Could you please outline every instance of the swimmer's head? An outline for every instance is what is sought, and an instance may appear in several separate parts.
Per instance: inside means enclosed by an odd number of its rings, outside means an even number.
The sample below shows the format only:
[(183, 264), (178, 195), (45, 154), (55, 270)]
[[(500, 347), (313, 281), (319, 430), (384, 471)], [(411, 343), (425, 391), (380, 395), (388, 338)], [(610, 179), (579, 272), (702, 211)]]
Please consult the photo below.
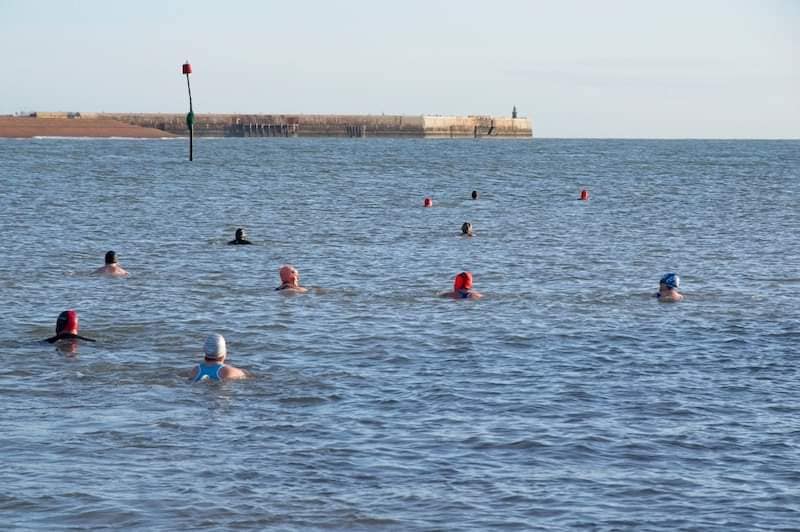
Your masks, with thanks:
[(430, 197), (426, 197), (424, 200), (424, 204), (423, 202), (424, 207), (432, 207), (432, 200)]
[(77, 312), (71, 309), (60, 313), (57, 319), (56, 328), (56, 335), (63, 333), (77, 335), (79, 330), (79, 322)]
[(235, 239), (238, 240), (243, 240), (246, 236), (243, 228), (237, 228), (235, 234)]
[(473, 281), (471, 272), (461, 272), (455, 277), (454, 284), (454, 291), (463, 290), (467, 290), (471, 289), (473, 285)]
[(297, 270), (292, 266), (287, 264), (281, 267), (279, 271), (281, 282), (287, 284), (293, 284), (299, 281), (299, 274)]
[(478, 192), (475, 190), (473, 190), (471, 194), (472, 199), (474, 200), (478, 198)]
[(462, 233), (462, 234), (471, 235), (472, 233), (472, 224), (468, 222), (464, 222), (461, 227)]
[(117, 259), (115, 251), (111, 250), (105, 254), (105, 264), (113, 264), (117, 262)]
[(679, 276), (675, 273), (666, 273), (660, 280), (660, 284), (662, 284), (669, 288), (676, 289), (680, 286), (680, 281)]
[(204, 344), (204, 354), (206, 359), (213, 360), (223, 360), (227, 354), (225, 338), (219, 334), (214, 333), (207, 337)]

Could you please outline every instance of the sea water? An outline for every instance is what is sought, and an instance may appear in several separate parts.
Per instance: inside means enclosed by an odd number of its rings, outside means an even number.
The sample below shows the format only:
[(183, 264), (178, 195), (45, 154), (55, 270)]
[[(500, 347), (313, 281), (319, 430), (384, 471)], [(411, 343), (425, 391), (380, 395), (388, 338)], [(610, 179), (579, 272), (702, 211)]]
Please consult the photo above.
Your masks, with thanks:
[[(799, 141), (197, 139), (193, 162), (188, 162), (187, 140), (0, 139), (0, 375), (2, 474), (0, 502), (3, 529), (256, 530), (758, 530), (796, 529), (800, 520), (800, 309)], [(185, 380), (212, 331), (227, 337), (230, 363), (253, 374), (249, 381), (191, 385)], [(40, 341), (53, 334), (56, 316), (68, 307), (78, 310), (82, 334), (98, 339), (71, 352)], [(473, 273), (480, 301), (439, 298), (462, 269)], [(309, 293), (292, 297), (276, 291), (279, 266), (295, 264)], [(666, 305), (653, 298), (660, 276), (678, 272), (685, 301)], [(131, 277), (112, 280), (91, 275), (113, 249)], [(239, 226), (256, 245), (227, 246)], [(459, 235), (464, 221), (474, 224), (474, 238)], [(590, 201), (577, 201), (583, 187), (590, 191)]]

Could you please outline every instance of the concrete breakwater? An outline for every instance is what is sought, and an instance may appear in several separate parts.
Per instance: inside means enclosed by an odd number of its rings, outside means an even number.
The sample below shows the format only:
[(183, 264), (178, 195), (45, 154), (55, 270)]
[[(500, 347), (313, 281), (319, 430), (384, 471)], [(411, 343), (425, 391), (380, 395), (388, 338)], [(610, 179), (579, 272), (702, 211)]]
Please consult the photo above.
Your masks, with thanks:
[[(526, 118), (479, 116), (434, 116), (426, 115), (414, 116), (392, 115), (342, 115), (226, 114), (195, 114), (194, 136), (233, 137), (365, 137), (474, 138), (491, 137), (504, 138), (532, 138), (532, 128), (530, 120)], [(141, 127), (157, 129), (173, 135), (188, 135), (185, 114), (136, 113), (81, 114), (84, 117), (106, 118)]]

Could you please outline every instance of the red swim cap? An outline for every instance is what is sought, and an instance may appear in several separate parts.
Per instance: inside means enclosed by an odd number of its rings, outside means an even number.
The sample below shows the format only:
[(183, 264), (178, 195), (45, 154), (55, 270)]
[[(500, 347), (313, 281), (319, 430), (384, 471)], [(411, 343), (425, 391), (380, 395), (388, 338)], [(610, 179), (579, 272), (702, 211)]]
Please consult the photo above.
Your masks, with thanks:
[(77, 311), (69, 309), (71, 310), (64, 311), (58, 316), (56, 326), (56, 335), (63, 333), (73, 334), (77, 335), (79, 330), (79, 323)]
[(454, 284), (454, 291), (465, 289), (471, 289), (473, 285), (472, 273), (468, 272), (461, 272), (455, 277)]
[(431, 207), (432, 205), (432, 200), (430, 197), (426, 197), (424, 200), (424, 207)]

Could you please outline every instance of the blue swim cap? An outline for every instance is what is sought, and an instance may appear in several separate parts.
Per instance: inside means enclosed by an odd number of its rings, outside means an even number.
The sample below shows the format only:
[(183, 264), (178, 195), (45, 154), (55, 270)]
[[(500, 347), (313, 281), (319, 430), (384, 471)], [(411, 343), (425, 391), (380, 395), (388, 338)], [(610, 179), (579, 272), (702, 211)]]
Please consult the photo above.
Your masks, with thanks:
[(680, 279), (676, 273), (666, 273), (660, 280), (660, 282), (670, 288), (678, 288), (680, 284)]

